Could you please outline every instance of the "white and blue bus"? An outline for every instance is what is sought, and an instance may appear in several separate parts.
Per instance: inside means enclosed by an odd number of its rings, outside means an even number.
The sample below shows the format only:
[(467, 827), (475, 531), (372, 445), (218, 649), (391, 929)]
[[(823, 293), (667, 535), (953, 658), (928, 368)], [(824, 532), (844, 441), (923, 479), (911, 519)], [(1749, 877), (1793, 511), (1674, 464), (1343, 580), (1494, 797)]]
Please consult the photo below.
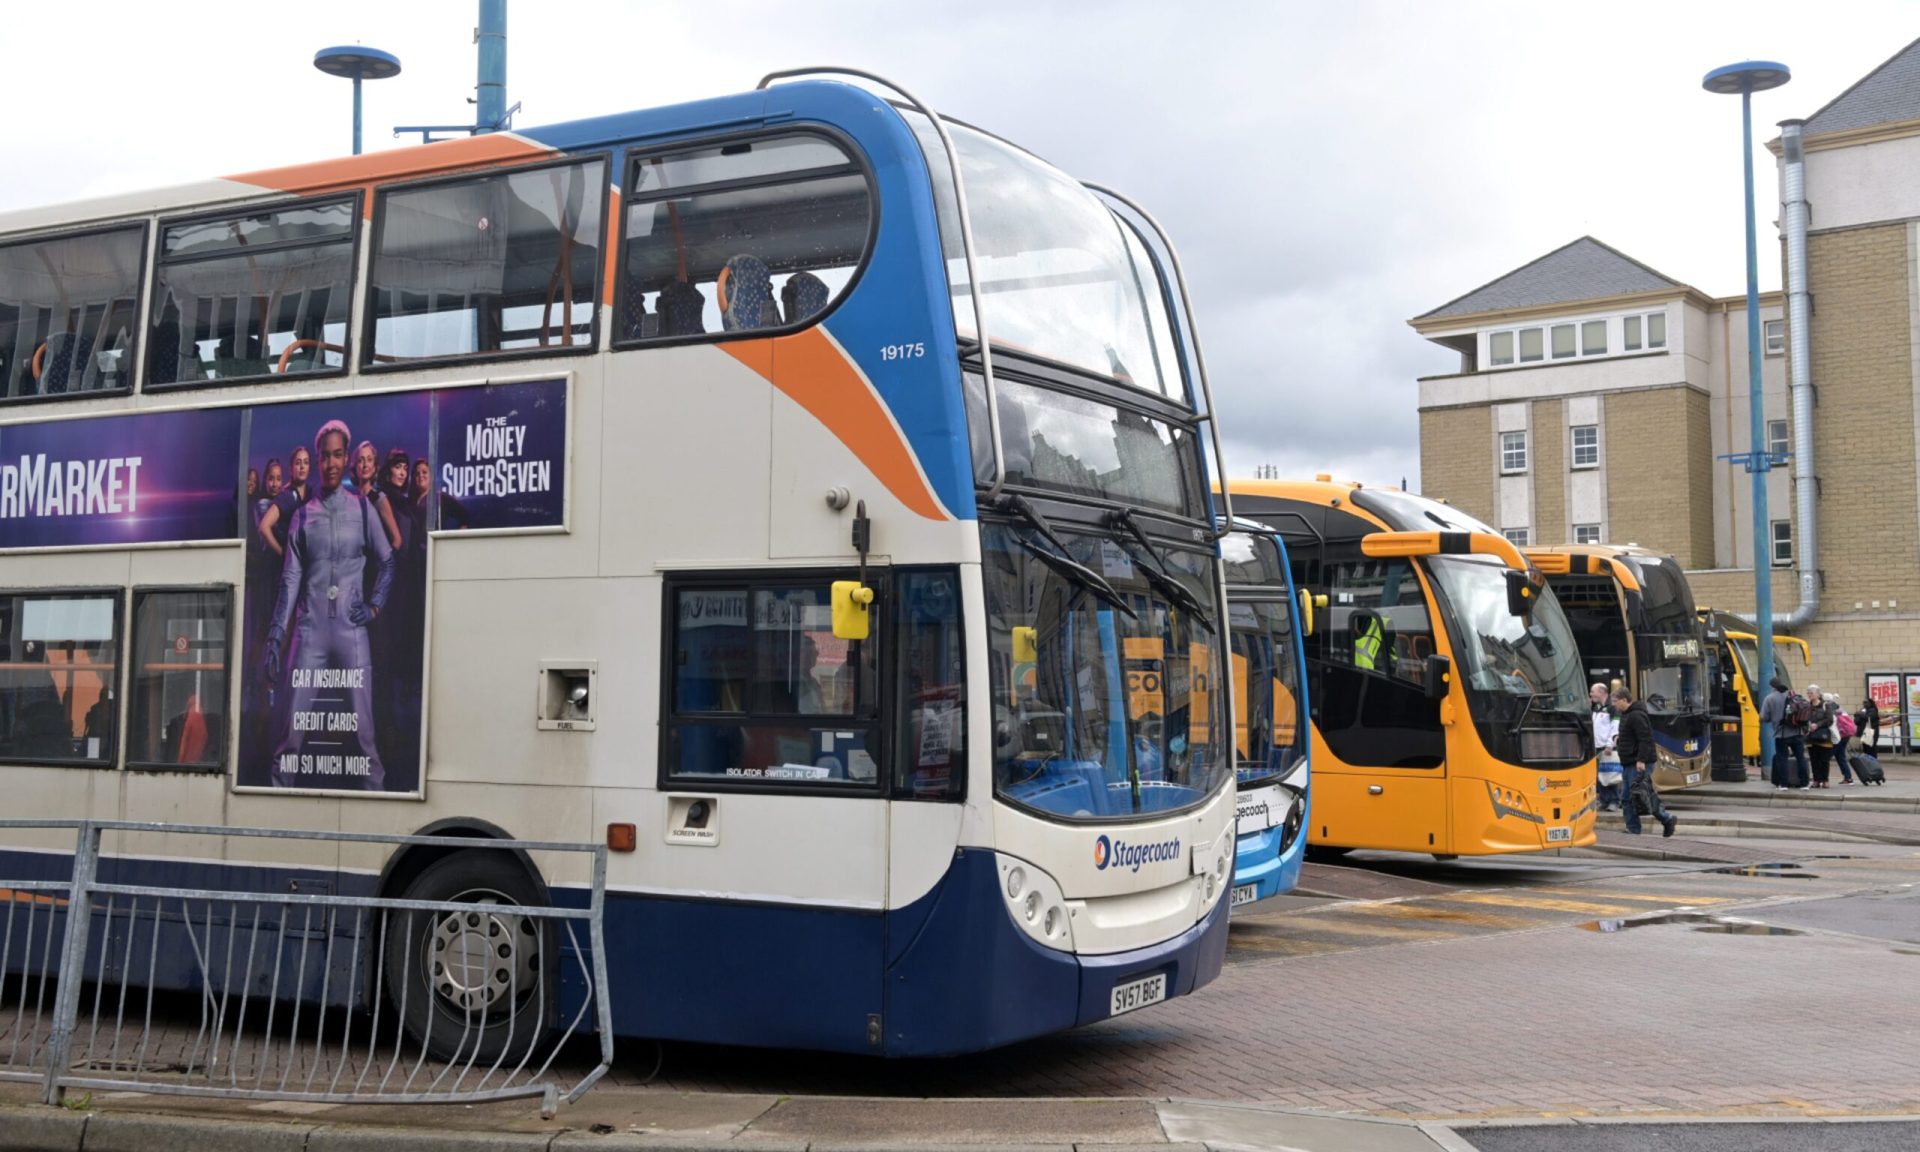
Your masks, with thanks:
[(1231, 903), (1236, 908), (1294, 889), (1304, 860), (1310, 810), (1310, 762), (1305, 675), (1300, 604), (1294, 592), (1285, 544), (1278, 534), (1243, 519), (1221, 542), (1227, 585), (1232, 696), (1238, 797), (1236, 854)]
[[(445, 848), (114, 835), (102, 871), (154, 884), (490, 901), (585, 901), (586, 868), (460, 847), (470, 837), (608, 842), (606, 923), (614, 1027), (622, 1035), (909, 1056), (979, 1050), (1096, 1021), (1196, 990), (1221, 970), (1236, 801), (1221, 671), (1224, 590), (1203, 428), (1212, 413), (1175, 252), (1145, 212), (988, 133), (941, 119), (888, 85), (779, 75), (740, 95), (0, 215), (0, 779), (7, 815), (434, 835)], [(388, 948), (389, 988), (416, 987), (410, 1028), (498, 995), (480, 973), (434, 970), (421, 946)], [(14, 832), (0, 848), (0, 876), (62, 875), (66, 834)], [(499, 981), (535, 995), (554, 978), (514, 952)], [(1129, 667), (1154, 649), (1153, 706), (1130, 705)]]

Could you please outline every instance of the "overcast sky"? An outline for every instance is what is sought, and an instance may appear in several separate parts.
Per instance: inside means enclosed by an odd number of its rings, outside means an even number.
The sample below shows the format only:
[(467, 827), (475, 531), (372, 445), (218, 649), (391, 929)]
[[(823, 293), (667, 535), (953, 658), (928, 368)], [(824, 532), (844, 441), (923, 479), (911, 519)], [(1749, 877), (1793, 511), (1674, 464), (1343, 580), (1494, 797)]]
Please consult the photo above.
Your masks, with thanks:
[[(942, 111), (1009, 137), (1077, 176), (1121, 188), (1152, 209), (1171, 232), (1187, 266), (1235, 476), (1266, 464), (1375, 482), (1419, 481), (1415, 378), (1457, 369), (1457, 356), (1416, 336), (1405, 321), (1586, 233), (1712, 296), (1744, 290), (1737, 99), (1703, 93), (1698, 81), (1711, 67), (1753, 57), (1789, 64), (1793, 83), (1755, 98), (1756, 145), (1773, 137), (1777, 120), (1807, 116), (1920, 34), (1920, 7), (1910, 3), (1384, 3), (1366, 2), (1169, 4), (1162, 0), (1062, 3), (992, 0), (937, 6), (908, 2), (592, 0), (510, 4), (508, 93), (525, 127), (749, 89), (769, 69), (834, 62), (894, 76)], [(473, 0), (332, 0), (328, 4), (108, 2), (76, 8), (62, 3), (8, 6), (0, 152), (10, 157), (0, 210), (317, 159), (350, 151), (350, 89), (310, 67), (315, 49), (361, 42), (399, 55), (404, 74), (366, 88), (367, 149), (392, 148), (391, 125), (471, 120)], [(1779, 285), (1772, 157), (1758, 154), (1763, 289)]]

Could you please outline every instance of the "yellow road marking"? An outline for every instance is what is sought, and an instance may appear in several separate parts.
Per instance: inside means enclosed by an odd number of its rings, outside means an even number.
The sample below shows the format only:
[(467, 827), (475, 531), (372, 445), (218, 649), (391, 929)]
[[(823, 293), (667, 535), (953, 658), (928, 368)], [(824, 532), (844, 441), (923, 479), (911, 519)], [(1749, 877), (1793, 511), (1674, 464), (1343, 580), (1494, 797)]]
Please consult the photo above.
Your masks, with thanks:
[(1458, 934), (1433, 928), (1423, 928), (1397, 924), (1364, 923), (1359, 920), (1325, 914), (1302, 918), (1296, 922), (1298, 929), (1307, 933), (1389, 938), (1401, 940), (1434, 939)]
[(1543, 886), (1539, 887), (1528, 887), (1527, 891), (1553, 895), (1598, 897), (1604, 899), (1641, 901), (1662, 905), (1710, 905), (1732, 902), (1736, 897), (1702, 896), (1687, 894), (1660, 894), (1644, 892), (1627, 892)]
[(1525, 896), (1494, 893), (1477, 893), (1444, 898), (1449, 902), (1474, 904), (1600, 915), (1621, 915), (1641, 910), (1631, 905), (1549, 898), (1530, 898)]
[(1344, 946), (1335, 942), (1299, 939), (1255, 936), (1235, 936), (1230, 939), (1229, 952), (1240, 951), (1266, 952), (1282, 955), (1295, 955), (1319, 953), (1341, 950)]
[(1437, 907), (1404, 901), (1403, 903), (1376, 905), (1367, 910), (1369, 915), (1399, 919), (1434, 921), (1446, 924), (1495, 930), (1526, 927), (1532, 926), (1535, 922), (1528, 918)]

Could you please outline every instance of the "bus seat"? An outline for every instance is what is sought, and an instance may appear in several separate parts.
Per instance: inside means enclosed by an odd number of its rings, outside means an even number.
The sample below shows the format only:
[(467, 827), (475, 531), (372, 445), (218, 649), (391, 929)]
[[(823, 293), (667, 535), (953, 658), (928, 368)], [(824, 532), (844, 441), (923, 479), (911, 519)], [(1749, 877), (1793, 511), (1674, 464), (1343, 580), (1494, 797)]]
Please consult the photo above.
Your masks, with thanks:
[(781, 323), (777, 307), (773, 299), (770, 274), (765, 263), (754, 256), (742, 254), (731, 257), (722, 269), (716, 282), (716, 288), (724, 329), (731, 331), (775, 327)]
[(152, 384), (171, 384), (179, 381), (181, 337), (180, 328), (177, 319), (162, 321), (155, 327), (148, 353), (150, 366), (148, 376)]
[(782, 300), (787, 324), (797, 324), (824, 310), (830, 298), (830, 291), (824, 281), (810, 272), (800, 272), (791, 276), (781, 290)]
[(71, 390), (77, 391), (83, 378), (91, 346), (90, 342), (73, 333), (59, 332), (48, 336), (45, 355), (41, 364), (38, 390), (41, 395), (63, 394)]
[(647, 321), (652, 318), (647, 311), (643, 286), (629, 278), (626, 285), (626, 292), (618, 332), (621, 339), (641, 338), (653, 334), (647, 330)]
[(686, 281), (673, 280), (661, 289), (656, 304), (658, 319), (659, 335), (665, 337), (703, 334), (705, 330), (705, 318), (706, 298), (698, 287)]

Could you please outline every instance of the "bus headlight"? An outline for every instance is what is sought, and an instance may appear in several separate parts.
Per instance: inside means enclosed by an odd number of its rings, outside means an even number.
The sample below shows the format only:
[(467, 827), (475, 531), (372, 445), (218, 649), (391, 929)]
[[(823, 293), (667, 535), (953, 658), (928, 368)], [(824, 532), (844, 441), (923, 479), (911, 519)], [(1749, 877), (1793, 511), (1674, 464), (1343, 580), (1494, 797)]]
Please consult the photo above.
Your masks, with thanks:
[(1072, 912), (1057, 883), (1051, 876), (1030, 863), (999, 855), (998, 864), (1009, 917), (1026, 935), (1043, 946), (1062, 951), (1072, 951)]

